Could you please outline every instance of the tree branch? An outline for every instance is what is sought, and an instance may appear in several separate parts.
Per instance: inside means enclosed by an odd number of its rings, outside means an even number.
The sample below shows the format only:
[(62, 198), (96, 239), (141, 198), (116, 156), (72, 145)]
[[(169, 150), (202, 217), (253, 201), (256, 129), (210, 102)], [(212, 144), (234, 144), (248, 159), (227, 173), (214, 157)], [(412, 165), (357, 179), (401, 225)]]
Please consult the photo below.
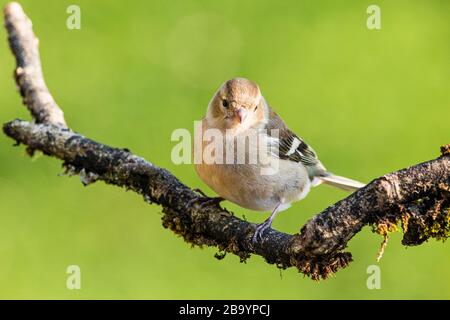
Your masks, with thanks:
[(38, 123), (52, 123), (67, 127), (62, 110), (58, 106), (54, 100), (47, 87), (44, 80), (42, 71), (38, 46), (38, 40), (35, 36), (32, 29), (32, 23), (25, 14), (19, 4), (14, 2), (7, 5), (4, 10), (5, 18), (5, 27), (7, 30), (10, 47), (16, 59), (15, 79), (23, 99), (23, 103), (27, 106), (33, 117)]
[(267, 231), (259, 243), (253, 244), (252, 238), (256, 225), (238, 218), (215, 203), (201, 205), (197, 201), (201, 196), (182, 183), (168, 171), (152, 164), (124, 149), (113, 148), (89, 139), (68, 129), (62, 112), (53, 99), (44, 82), (39, 59), (38, 44), (31, 28), (31, 23), (18, 3), (10, 3), (5, 8), (5, 25), (8, 32), (10, 45), (17, 62), (16, 81), (25, 104), (30, 111), (36, 123), (16, 119), (3, 125), (4, 134), (25, 145), (29, 153), (40, 149), (44, 154), (61, 159), (68, 174), (80, 174), (82, 183), (87, 185), (98, 180), (132, 190), (142, 195), (147, 202), (161, 205), (164, 213), (162, 220), (163, 226), (182, 236), (186, 242), (196, 245), (217, 246), (222, 253), (230, 252), (239, 256), (242, 262), (252, 254), (257, 254), (281, 268), (295, 267), (313, 279), (325, 278), (352, 261), (351, 253), (343, 252), (350, 239), (366, 225), (374, 226), (374, 231), (386, 237), (400, 222), (404, 230), (403, 245), (418, 245), (430, 238), (446, 239), (450, 232), (450, 145), (443, 147), (439, 158), (380, 177), (348, 197), (329, 207), (309, 220), (298, 234), (290, 235), (273, 230)]

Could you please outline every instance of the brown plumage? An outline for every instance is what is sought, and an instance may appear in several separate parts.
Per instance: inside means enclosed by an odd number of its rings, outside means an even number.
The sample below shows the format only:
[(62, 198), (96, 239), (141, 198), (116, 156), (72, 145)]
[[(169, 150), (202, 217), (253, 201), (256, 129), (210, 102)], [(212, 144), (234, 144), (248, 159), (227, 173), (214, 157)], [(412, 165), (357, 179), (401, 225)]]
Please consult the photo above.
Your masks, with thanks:
[[(234, 78), (224, 83), (215, 94), (209, 104), (206, 116), (202, 121), (203, 135), (207, 132), (221, 133), (213, 139), (220, 139), (223, 149), (210, 151), (210, 141), (202, 140), (201, 150), (207, 154), (211, 153), (213, 159), (222, 152), (221, 163), (203, 162), (196, 165), (196, 170), (202, 180), (217, 193), (222, 197), (245, 208), (261, 211), (272, 211), (271, 216), (256, 229), (254, 240), (258, 238), (265, 229), (269, 228), (276, 213), (288, 208), (292, 202), (300, 200), (306, 196), (311, 187), (324, 182), (348, 190), (355, 190), (364, 185), (353, 180), (334, 175), (327, 171), (312, 148), (290, 130), (282, 119), (269, 107), (256, 84), (248, 79), (240, 78)], [(240, 163), (237, 159), (238, 144), (250, 139), (254, 135), (258, 137), (258, 144), (248, 144), (244, 150), (246, 162)], [(232, 162), (225, 162), (226, 156), (233, 152)], [(231, 145), (231, 149), (226, 149), (226, 145)], [(248, 161), (250, 159), (258, 159), (254, 162)]]

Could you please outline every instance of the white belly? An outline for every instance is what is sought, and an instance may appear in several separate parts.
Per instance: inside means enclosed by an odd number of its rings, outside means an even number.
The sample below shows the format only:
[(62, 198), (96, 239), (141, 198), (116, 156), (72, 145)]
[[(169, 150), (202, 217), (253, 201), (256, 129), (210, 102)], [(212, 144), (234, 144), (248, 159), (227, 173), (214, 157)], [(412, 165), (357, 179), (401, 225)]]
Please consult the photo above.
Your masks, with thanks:
[[(258, 153), (257, 162), (248, 161), (240, 162), (236, 159), (229, 164), (205, 164), (207, 163), (196, 164), (196, 169), (201, 179), (220, 196), (245, 208), (258, 211), (272, 211), (277, 205), (281, 203), (281, 209), (287, 209), (291, 202), (300, 200), (306, 196), (310, 189), (311, 185), (306, 168), (300, 163), (275, 158), (269, 154), (267, 148), (262, 148), (260, 144), (250, 144), (249, 149), (244, 149), (248, 160), (249, 153), (253, 155)], [(206, 143), (204, 142), (201, 150), (205, 150)], [(241, 137), (238, 136), (231, 139), (238, 139)], [(272, 139), (266, 136), (262, 139)], [(230, 142), (224, 140), (224, 145)], [(267, 140), (262, 145), (267, 145)], [(223, 155), (223, 159), (226, 159), (226, 155)], [(238, 154), (236, 149), (234, 155)]]
[(243, 164), (214, 164), (210, 165), (202, 164), (196, 165), (197, 172), (204, 182), (219, 195), (224, 198), (245, 208), (258, 211), (271, 211), (280, 203), (282, 203), (281, 209), (285, 209), (289, 207), (290, 203), (296, 201), (303, 199), (309, 192), (311, 185), (307, 172), (304, 166), (300, 164), (285, 160), (275, 159), (275, 161), (279, 161), (278, 171), (271, 175), (263, 174), (261, 172), (262, 167), (257, 165)]

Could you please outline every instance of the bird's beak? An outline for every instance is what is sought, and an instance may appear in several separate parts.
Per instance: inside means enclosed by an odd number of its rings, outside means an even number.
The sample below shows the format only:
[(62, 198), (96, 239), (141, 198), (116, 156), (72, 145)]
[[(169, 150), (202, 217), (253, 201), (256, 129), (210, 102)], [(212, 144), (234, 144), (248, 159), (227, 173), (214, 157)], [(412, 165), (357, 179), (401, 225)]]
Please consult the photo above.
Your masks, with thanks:
[(236, 115), (238, 118), (240, 123), (242, 123), (245, 119), (247, 115), (247, 110), (245, 108), (241, 107), (236, 110)]

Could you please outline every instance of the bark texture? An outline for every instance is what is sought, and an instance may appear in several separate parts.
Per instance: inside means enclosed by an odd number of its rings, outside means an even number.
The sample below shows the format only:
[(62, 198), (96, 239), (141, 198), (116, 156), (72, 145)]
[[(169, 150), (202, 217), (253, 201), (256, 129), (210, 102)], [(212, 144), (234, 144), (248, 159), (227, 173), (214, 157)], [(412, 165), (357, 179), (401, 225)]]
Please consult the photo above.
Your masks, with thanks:
[(386, 241), (389, 233), (397, 229), (400, 224), (404, 230), (403, 245), (418, 245), (431, 238), (445, 240), (450, 233), (450, 145), (441, 147), (441, 157), (374, 179), (370, 184), (317, 214), (303, 226), (298, 234), (290, 235), (274, 230), (265, 233), (261, 241), (254, 244), (252, 238), (256, 225), (238, 218), (214, 202), (205, 202), (203, 196), (192, 190), (165, 169), (160, 168), (125, 149), (114, 148), (89, 139), (69, 129), (62, 112), (46, 87), (41, 68), (37, 41), (32, 30), (30, 21), (17, 3), (10, 3), (4, 8), (5, 23), (11, 48), (16, 60), (15, 78), (21, 95), (35, 122), (16, 120), (4, 124), (3, 132), (18, 143), (26, 145), (30, 154), (37, 150), (63, 161), (63, 166), (69, 174), (80, 174), (82, 183), (86, 185), (99, 180), (131, 190), (142, 195), (145, 201), (161, 205), (164, 213), (162, 220), (163, 226), (183, 237), (186, 242), (200, 246), (216, 246), (220, 251), (216, 256), (221, 259), (228, 252), (238, 255), (243, 262), (253, 254), (257, 254), (281, 268), (295, 267), (301, 272), (315, 280), (326, 277), (349, 264), (352, 259), (351, 253), (344, 251), (349, 240), (365, 226), (372, 226), (374, 231), (384, 236)]

